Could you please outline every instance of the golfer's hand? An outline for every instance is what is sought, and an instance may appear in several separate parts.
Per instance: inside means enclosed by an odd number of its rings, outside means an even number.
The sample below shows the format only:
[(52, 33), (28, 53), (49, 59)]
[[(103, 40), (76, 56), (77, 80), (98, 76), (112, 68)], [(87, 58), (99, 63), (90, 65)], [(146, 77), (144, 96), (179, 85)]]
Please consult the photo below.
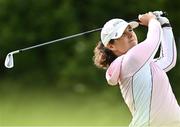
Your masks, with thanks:
[(140, 22), (141, 25), (148, 26), (150, 20), (152, 19), (156, 19), (156, 16), (151, 12), (144, 14), (138, 16), (138, 18)]
[(162, 25), (166, 23), (168, 24), (169, 22), (168, 18), (164, 17), (160, 17), (156, 19), (160, 22), (161, 26)]
[(162, 25), (166, 23), (167, 25), (169, 22), (169, 21), (167, 17), (165, 17), (161, 16), (162, 12), (163, 11), (154, 11), (153, 13), (156, 17), (156, 18), (160, 23)]

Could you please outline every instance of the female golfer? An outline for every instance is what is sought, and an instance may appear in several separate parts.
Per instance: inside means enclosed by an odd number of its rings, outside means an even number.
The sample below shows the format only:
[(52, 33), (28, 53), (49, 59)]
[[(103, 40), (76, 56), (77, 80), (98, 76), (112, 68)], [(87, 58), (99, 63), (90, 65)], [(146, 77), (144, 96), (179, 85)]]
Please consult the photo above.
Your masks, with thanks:
[[(135, 32), (132, 30), (138, 26), (138, 22), (127, 22), (121, 19), (113, 19), (107, 22), (103, 27), (101, 33), (101, 42), (99, 42), (94, 51), (94, 62), (97, 67), (107, 69), (106, 73), (106, 77), (107, 81), (110, 85), (115, 85), (119, 84), (121, 91), (123, 97), (132, 115), (132, 120), (129, 126), (131, 127), (162, 126), (180, 126), (180, 108), (174, 95), (166, 73), (175, 66), (176, 62), (176, 48), (174, 39), (172, 29), (167, 18), (158, 16), (158, 18), (151, 12), (138, 16), (141, 25), (148, 26), (148, 31), (146, 39), (142, 42), (138, 44), (137, 38)], [(161, 49), (159, 58), (154, 58), (159, 46), (161, 46)]]

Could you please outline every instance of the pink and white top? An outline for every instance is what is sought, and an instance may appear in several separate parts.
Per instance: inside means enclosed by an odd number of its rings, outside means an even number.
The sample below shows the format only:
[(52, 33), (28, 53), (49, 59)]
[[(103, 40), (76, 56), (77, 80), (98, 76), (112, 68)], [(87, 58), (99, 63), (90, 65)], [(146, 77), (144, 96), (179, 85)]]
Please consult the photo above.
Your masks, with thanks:
[[(171, 125), (176, 124), (180, 125), (180, 108), (174, 95), (166, 73), (175, 66), (177, 57), (175, 42), (173, 35), (172, 28), (168, 27), (161, 28), (160, 24), (157, 20), (153, 19), (149, 21), (148, 29), (147, 38), (142, 42), (132, 48), (125, 54), (119, 57), (113, 61), (107, 70), (106, 75), (107, 82), (111, 85), (117, 85), (118, 83), (121, 90), (122, 95), (132, 115), (132, 120), (129, 126), (132, 127), (150, 126)], [(154, 59), (156, 53), (161, 43), (160, 58)]]

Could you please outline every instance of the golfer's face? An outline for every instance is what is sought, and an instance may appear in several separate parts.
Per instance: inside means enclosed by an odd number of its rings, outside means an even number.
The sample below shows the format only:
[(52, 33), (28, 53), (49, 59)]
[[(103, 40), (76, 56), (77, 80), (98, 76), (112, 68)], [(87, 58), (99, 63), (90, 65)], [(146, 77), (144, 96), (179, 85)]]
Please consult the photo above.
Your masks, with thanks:
[(121, 37), (115, 40), (115, 43), (113, 44), (116, 51), (115, 51), (118, 56), (123, 54), (125, 53), (130, 49), (136, 45), (138, 41), (137, 42), (137, 37), (131, 26), (128, 26), (125, 30)]

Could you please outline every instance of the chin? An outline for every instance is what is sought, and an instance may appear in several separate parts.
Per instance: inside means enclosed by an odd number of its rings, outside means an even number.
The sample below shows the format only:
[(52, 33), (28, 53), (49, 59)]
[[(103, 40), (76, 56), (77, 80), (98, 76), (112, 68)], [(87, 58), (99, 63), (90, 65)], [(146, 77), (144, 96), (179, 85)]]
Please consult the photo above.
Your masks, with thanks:
[(138, 44), (134, 44), (130, 46), (132, 47), (128, 48), (130, 49), (137, 45)]
[(132, 44), (132, 48), (133, 47), (137, 45), (137, 42), (133, 42)]

